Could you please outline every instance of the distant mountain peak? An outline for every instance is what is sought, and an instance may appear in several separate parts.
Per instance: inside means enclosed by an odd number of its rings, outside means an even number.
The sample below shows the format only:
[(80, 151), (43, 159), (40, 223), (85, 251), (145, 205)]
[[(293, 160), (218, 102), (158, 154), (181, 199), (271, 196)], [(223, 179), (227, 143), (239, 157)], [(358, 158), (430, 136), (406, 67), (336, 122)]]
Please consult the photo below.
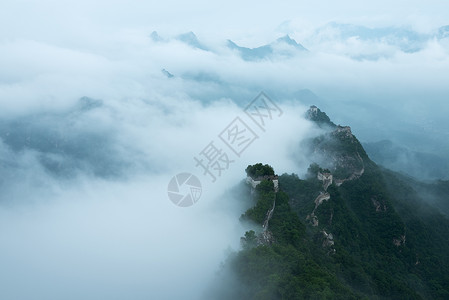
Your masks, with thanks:
[(312, 104), (306, 114), (306, 118), (314, 122), (320, 127), (330, 127), (330, 128), (334, 129), (338, 126), (336, 124), (332, 122), (325, 112), (322, 112), (317, 106), (313, 105)]
[(103, 106), (103, 102), (102, 100), (94, 99), (84, 96), (79, 99), (76, 105), (76, 109), (84, 112), (92, 110), (100, 107)]
[(275, 54), (287, 56), (289, 57), (294, 56), (294, 52), (283, 49), (280, 51), (275, 47), (279, 44), (283, 43), (293, 47), (297, 51), (307, 51), (307, 49), (293, 39), (288, 35), (279, 38), (275, 41), (268, 44), (253, 48), (249, 48), (240, 46), (231, 40), (228, 40), (227, 43), (228, 48), (239, 51), (241, 57), (245, 60), (250, 61), (258, 60), (270, 58)]
[(180, 41), (194, 48), (200, 49), (203, 50), (208, 51), (208, 48), (201, 43), (198, 39), (196, 35), (191, 31), (186, 33), (178, 35), (177, 38)]
[(273, 54), (273, 50), (271, 46), (270, 45), (266, 45), (255, 48), (252, 48), (242, 47), (238, 45), (234, 42), (230, 40), (229, 39), (227, 45), (231, 50), (235, 50), (238, 51), (242, 59), (249, 61), (252, 61), (264, 59), (269, 57)]
[(277, 39), (277, 41), (282, 42), (284, 42), (291, 45), (297, 45), (297, 42), (293, 39), (287, 34), (286, 35)]
[(193, 40), (198, 41), (197, 36), (191, 31), (178, 35), (178, 39), (183, 40), (183, 39), (188, 40)]
[(173, 78), (174, 76), (173, 74), (168, 71), (164, 68), (164, 69), (161, 70), (162, 74), (166, 76), (168, 78)]
[(240, 46), (239, 46), (234, 42), (232, 40), (228, 39), (227, 42), (227, 46), (232, 49), (240, 48)]
[(155, 42), (159, 42), (163, 41), (163, 38), (155, 31), (154, 31), (150, 34), (150, 38)]
[(447, 26), (443, 26), (439, 28), (438, 33), (438, 38), (441, 39), (449, 37), (449, 25), (445, 25)]
[(292, 46), (300, 50), (307, 51), (308, 51), (304, 46), (299, 43), (294, 39), (292, 39), (288, 34), (284, 36), (277, 39), (276, 42), (279, 43), (284, 43)]

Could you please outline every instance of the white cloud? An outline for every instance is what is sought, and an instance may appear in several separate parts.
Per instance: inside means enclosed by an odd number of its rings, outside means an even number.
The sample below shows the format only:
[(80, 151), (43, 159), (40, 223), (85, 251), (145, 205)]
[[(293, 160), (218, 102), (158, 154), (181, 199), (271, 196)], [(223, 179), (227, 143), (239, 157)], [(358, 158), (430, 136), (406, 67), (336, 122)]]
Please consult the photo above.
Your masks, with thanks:
[[(301, 118), (306, 108), (296, 105), (283, 105), (283, 116), (271, 122), (266, 133), (258, 131), (260, 138), (251, 145), (241, 158), (228, 154), (235, 161), (216, 183), (211, 183), (209, 177), (202, 175), (202, 169), (196, 168), (193, 158), (212, 140), (224, 149), (217, 136), (236, 116), (246, 117), (241, 108), (226, 99), (206, 106), (187, 97), (153, 92), (150, 99), (110, 99), (89, 110), (84, 110), (78, 105), (67, 112), (47, 110), (45, 114), (36, 114), (28, 107), (23, 107), (29, 115), (3, 120), (2, 134), (8, 128), (13, 130), (3, 137), (1, 164), (5, 166), (0, 187), (4, 193), (0, 210), (0, 240), (4, 246), (0, 250), (0, 261), (3, 266), (0, 278), (2, 295), (19, 299), (36, 298), (96, 299), (114, 297), (119, 298), (198, 299), (224, 259), (228, 248), (237, 249), (245, 227), (237, 221), (245, 205), (230, 195), (228, 190), (244, 178), (244, 169), (248, 164), (261, 161), (272, 164), (278, 172), (303, 172), (309, 163), (304, 159), (298, 161), (292, 156), (301, 140), (313, 133), (310, 123)], [(203, 184), (203, 196), (195, 206), (185, 209), (174, 206), (168, 199), (166, 189), (171, 176), (184, 171), (195, 172)], [(54, 155), (69, 165), (79, 169), (73, 173), (55, 172), (42, 165), (42, 155)], [(121, 177), (95, 176), (84, 165), (96, 167), (104, 163), (97, 158), (103, 154), (107, 162), (119, 170)], [(166, 93), (172, 81), (156, 79), (151, 84), (167, 85), (161, 90)], [(18, 144), (24, 147), (19, 151), (11, 150)], [(36, 123), (31, 126), (25, 126), (30, 119)], [(53, 133), (56, 127), (64, 136)], [(9, 122), (15, 122), (15, 127), (8, 127)], [(7, 166), (14, 160), (15, 166)]]

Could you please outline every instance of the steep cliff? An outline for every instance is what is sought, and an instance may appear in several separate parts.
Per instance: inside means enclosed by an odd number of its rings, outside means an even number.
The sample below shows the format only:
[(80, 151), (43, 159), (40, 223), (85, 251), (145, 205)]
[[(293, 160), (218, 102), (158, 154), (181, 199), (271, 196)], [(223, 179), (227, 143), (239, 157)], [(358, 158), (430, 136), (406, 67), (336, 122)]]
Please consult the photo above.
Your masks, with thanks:
[[(239, 284), (230, 286), (225, 293), (219, 294), (218, 299), (325, 299), (389, 298), (402, 299), (449, 299), (449, 220), (435, 208), (431, 206), (417, 189), (421, 185), (393, 172), (382, 168), (373, 163), (349, 128), (333, 124), (324, 112), (312, 106), (308, 113), (309, 118), (325, 131), (323, 135), (309, 142), (311, 159), (316, 161), (310, 166), (308, 176), (303, 179), (294, 174), (279, 175), (279, 191), (275, 194), (273, 183), (267, 180), (261, 182), (252, 196), (254, 205), (241, 218), (253, 221), (258, 230), (247, 232), (242, 240), (244, 249), (229, 258), (224, 268), (236, 278)], [(440, 195), (440, 202), (448, 199), (446, 194), (434, 193)]]

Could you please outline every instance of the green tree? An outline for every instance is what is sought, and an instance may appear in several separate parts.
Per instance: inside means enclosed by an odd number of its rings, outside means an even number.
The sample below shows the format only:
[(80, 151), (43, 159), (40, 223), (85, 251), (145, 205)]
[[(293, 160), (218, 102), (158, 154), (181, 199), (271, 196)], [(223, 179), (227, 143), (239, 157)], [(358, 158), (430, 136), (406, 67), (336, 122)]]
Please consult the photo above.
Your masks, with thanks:
[(269, 165), (267, 164), (263, 165), (262, 163), (258, 163), (253, 165), (248, 165), (248, 166), (245, 171), (246, 171), (247, 175), (253, 178), (261, 177), (266, 176), (274, 176), (275, 174), (273, 168)]

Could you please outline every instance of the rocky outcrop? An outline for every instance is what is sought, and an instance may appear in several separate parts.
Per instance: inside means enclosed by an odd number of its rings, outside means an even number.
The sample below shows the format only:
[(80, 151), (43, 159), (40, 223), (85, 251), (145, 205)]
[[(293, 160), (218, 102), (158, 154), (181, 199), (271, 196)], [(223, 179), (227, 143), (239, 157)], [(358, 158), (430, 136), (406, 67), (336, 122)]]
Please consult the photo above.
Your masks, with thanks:
[(306, 220), (310, 222), (310, 223), (313, 227), (317, 227), (319, 224), (319, 223), (318, 219), (314, 213), (313, 211), (311, 214), (307, 215)]
[(324, 230), (320, 231), (323, 233), (325, 239), (324, 239), (323, 243), (323, 247), (330, 247), (334, 245), (334, 239), (332, 233), (329, 233), (329, 234)]
[(259, 235), (258, 240), (258, 245), (269, 245), (274, 243), (275, 242), (274, 237), (271, 231), (267, 230), (265, 230)]
[(382, 200), (380, 200), (375, 196), (371, 198), (372, 203), (375, 208), (376, 212), (383, 212), (387, 211), (387, 208), (385, 202)]
[(322, 112), (319, 108), (314, 105), (312, 105), (309, 109), (306, 114), (306, 118), (316, 123), (319, 127), (324, 128), (335, 128), (336, 126), (330, 119), (325, 112)]
[(323, 241), (322, 246), (323, 248), (327, 248), (328, 250), (327, 255), (336, 253), (336, 249), (334, 247), (334, 238), (332, 234), (333, 233), (328, 233), (324, 230), (322, 230), (321, 233), (322, 233), (324, 238)]
[(393, 244), (397, 247), (398, 247), (405, 244), (406, 240), (406, 235), (404, 235), (406, 234), (402, 235), (398, 238), (393, 238)]
[(333, 177), (331, 173), (324, 173), (318, 172), (317, 177), (317, 179), (323, 181), (323, 188), (326, 192), (327, 190), (327, 188), (331, 185), (333, 181)]
[(363, 157), (367, 157), (361, 145), (353, 134), (352, 134), (350, 126), (336, 126), (335, 129), (313, 140), (311, 144), (310, 154), (315, 161), (319, 161), (322, 163), (322, 167), (331, 171), (331, 173), (319, 173), (317, 178), (325, 183), (325, 190), (334, 182), (339, 187), (343, 182), (357, 179), (363, 175), (365, 171), (365, 162)]
[(351, 127), (349, 126), (342, 126), (338, 125), (334, 132), (334, 134), (343, 134), (345, 137), (350, 138), (354, 138), (353, 133), (352, 135)]

